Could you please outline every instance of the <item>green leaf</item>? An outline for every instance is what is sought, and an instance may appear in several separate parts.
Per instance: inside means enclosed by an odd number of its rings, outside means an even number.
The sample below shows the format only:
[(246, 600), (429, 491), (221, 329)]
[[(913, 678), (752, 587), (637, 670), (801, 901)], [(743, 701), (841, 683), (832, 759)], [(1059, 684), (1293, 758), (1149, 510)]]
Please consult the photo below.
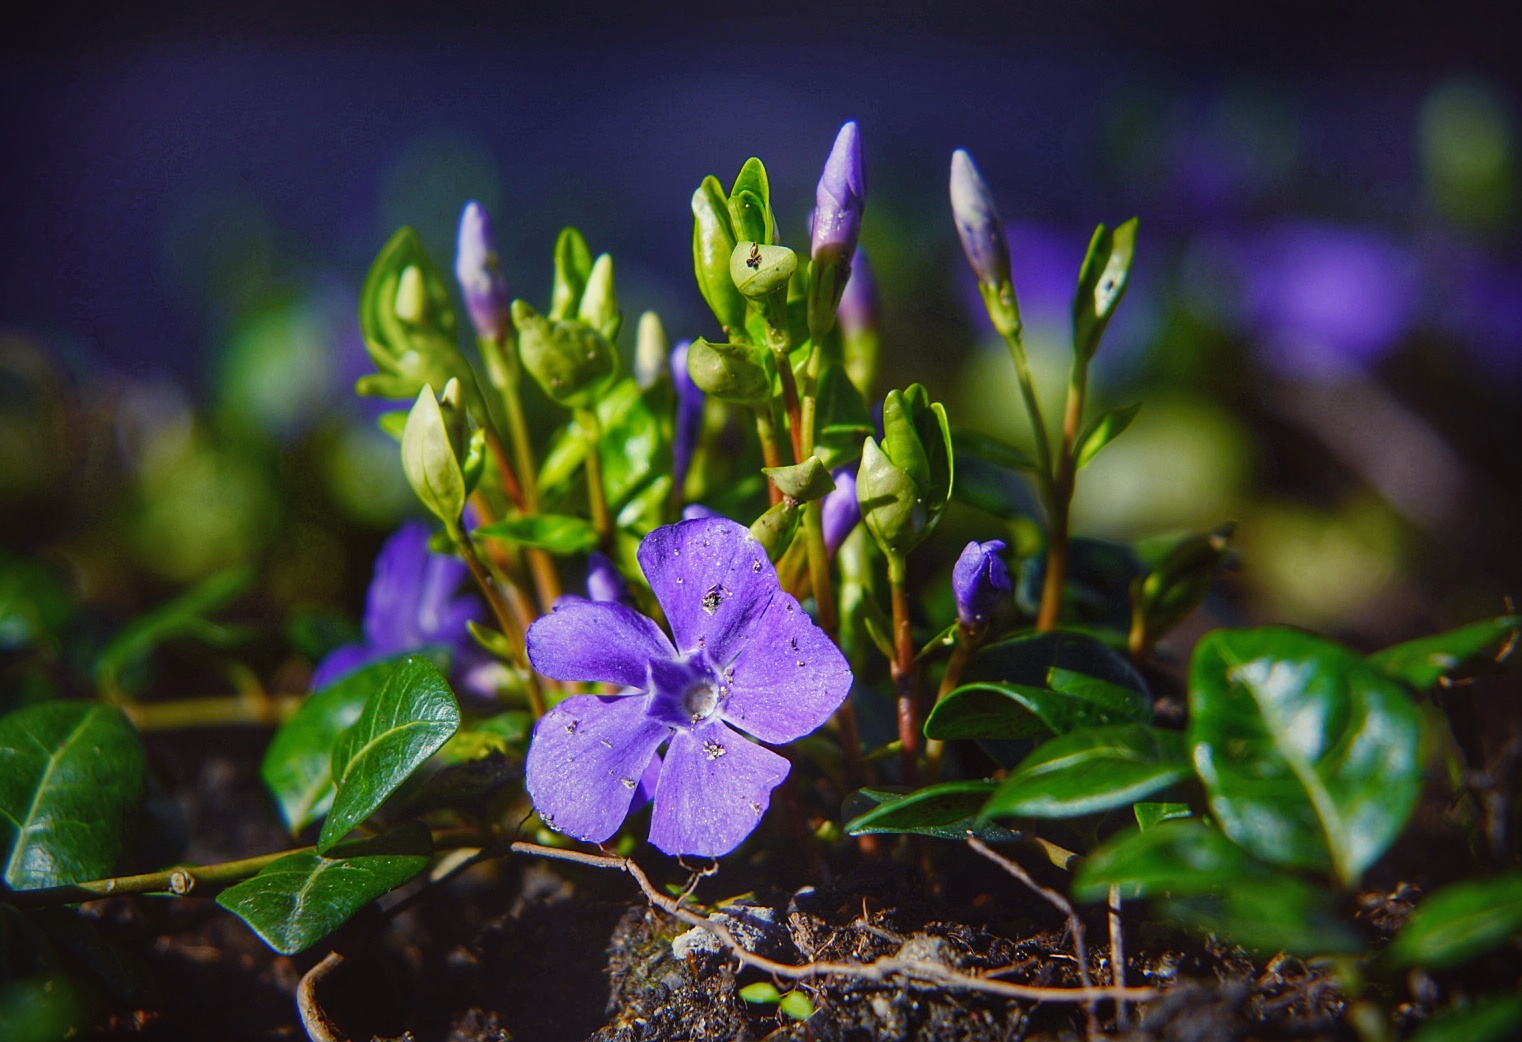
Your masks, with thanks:
[[(631, 376), (617, 380), (594, 406), (602, 430), (601, 451), (605, 489), (611, 507), (616, 507), (646, 482), (655, 470), (669, 468), (669, 447), (652, 400), (665, 390), (658, 384), (643, 392)], [(588, 452), (586, 432), (575, 419), (560, 431), (547, 453), (539, 476), (541, 496), (548, 503), (561, 502), (560, 512), (565, 513), (573, 495), (584, 495), (584, 483), (575, 480)]]
[(4, 857), (4, 882), (13, 889), (34, 889), (109, 877), (124, 847), (123, 822), (136, 811), (144, 788), (145, 756), (136, 732), (118, 708), (80, 701), (52, 701), (29, 706), (0, 717), (0, 856)]
[(1157, 802), (1141, 801), (1134, 804), (1133, 811), (1139, 828), (1143, 831), (1151, 829), (1164, 821), (1189, 818), (1192, 813), (1190, 806), (1182, 802)]
[(1247, 853), (1217, 830), (1196, 819), (1180, 819), (1160, 823), (1146, 830), (1123, 832), (1107, 840), (1085, 857), (1076, 872), (1070, 889), (1074, 898), (1085, 903), (1104, 899), (1111, 886), (1119, 886), (1127, 897), (1152, 897), (1170, 893), (1179, 896), (1213, 893), (1238, 882), (1251, 865)]
[(1419, 721), (1416, 708), (1403, 688), (1340, 645), (1291, 629), (1216, 630), (1198, 642), (1190, 669), (1190, 738), (1195, 766), (1207, 790), (1211, 810), (1228, 836), (1265, 860), (1286, 866), (1333, 869), (1340, 881), (1350, 886), (1397, 836), (1415, 806), (1420, 784)]
[(1443, 682), (1462, 679), (1495, 669), (1515, 645), (1522, 626), (1522, 615), (1511, 614), (1466, 625), (1451, 631), (1398, 644), (1369, 656), (1368, 661), (1378, 669), (1420, 691), (1426, 691)]
[(760, 981), (749, 985), (739, 990), (738, 994), (742, 1001), (753, 1004), (772, 1005), (777, 1003), (781, 996), (775, 985), (768, 981)]
[(31, 649), (56, 647), (74, 612), (73, 599), (68, 588), (56, 572), (41, 562), (17, 556), (0, 549), (0, 652), (14, 652)]
[(1132, 722), (1099, 727), (1076, 729), (1041, 745), (1004, 779), (982, 810), (980, 817), (1024, 817), (1063, 818), (1103, 812), (1135, 801), (1183, 780), (1190, 772), (1184, 735)]
[(815, 1015), (815, 1007), (808, 995), (797, 989), (790, 991), (781, 997), (779, 1004), (779, 1010), (790, 1019), (797, 1021), (804, 1021)]
[(694, 218), (692, 245), (695, 275), (700, 291), (722, 328), (730, 335), (743, 330), (747, 311), (746, 304), (729, 275), (730, 259), (737, 240), (729, 211), (728, 198), (716, 177), (707, 176), (692, 196), (691, 207)]
[(845, 830), (849, 835), (888, 834), (916, 834), (954, 840), (965, 840), (970, 833), (988, 842), (1005, 842), (1018, 838), (1020, 834), (991, 823), (978, 823), (977, 814), (998, 783), (986, 779), (938, 783), (907, 794), (885, 789), (867, 788), (859, 790), (847, 799), (842, 815), (846, 819)]
[(762, 244), (751, 240), (742, 240), (737, 243), (730, 260), (730, 276), (739, 292), (751, 300), (762, 300), (786, 289), (798, 267), (797, 253), (787, 247)]
[(339, 843), (325, 857), (314, 852), (301, 852), (282, 857), (263, 868), (258, 874), (219, 893), (216, 903), (240, 917), (275, 951), (288, 956), (303, 951), (339, 928), (360, 908), (425, 871), (432, 854), (431, 835), (420, 822), (409, 822), (375, 838)]
[(338, 789), (316, 847), (323, 854), (368, 816), (459, 728), (460, 709), (447, 682), (432, 661), (411, 655), (400, 662), (378, 694), (368, 700), (358, 720), (341, 735), (333, 751), (332, 768)]
[(764, 164), (757, 157), (750, 157), (742, 166), (728, 194), (728, 206), (733, 230), (736, 240), (752, 240), (765, 244), (773, 243), (773, 221), (770, 209), (769, 179)]
[(597, 534), (591, 523), (577, 516), (552, 514), (508, 518), (472, 530), (473, 537), (497, 540), (561, 555), (585, 553), (597, 546)]
[(1184, 618), (1205, 596), (1211, 583), (1228, 564), (1232, 556), (1231, 540), (1235, 529), (1234, 523), (1226, 523), (1208, 532), (1193, 534), (1172, 542), (1158, 557), (1142, 581), (1139, 594), (1140, 609), (1144, 614), (1149, 638), (1160, 636)]
[(959, 738), (1004, 739), (1038, 737), (1066, 733), (1076, 728), (1126, 722), (1150, 723), (1153, 703), (1140, 677), (1127, 662), (1093, 637), (1062, 631), (1018, 638), (987, 647), (974, 659), (967, 672), (977, 678), (994, 674), (1006, 679), (974, 680), (955, 689), (935, 706), (925, 724), (926, 737), (945, 740)]
[(1139, 402), (1131, 405), (1104, 412), (1091, 421), (1079, 436), (1074, 449), (1076, 469), (1082, 469), (1107, 445), (1120, 435), (1133, 422), (1141, 406)]
[(402, 658), (396, 656), (368, 664), (311, 694), (277, 730), (261, 761), (261, 778), (275, 798), (288, 828), (293, 835), (328, 812), (336, 792), (332, 772), (332, 755), (339, 736), (357, 720), (370, 696), (381, 689)]
[(1522, 1025), (1522, 995), (1510, 994), (1492, 994), (1477, 999), (1471, 1005), (1445, 1010), (1424, 1023), (1408, 1037), (1407, 1042), (1496, 1042), (1515, 1038)]
[(122, 629), (103, 650), (95, 664), (94, 675), (98, 687), (106, 692), (120, 691), (124, 673), (160, 645), (176, 639), (192, 639), (214, 647), (226, 646), (242, 638), (244, 632), (210, 621), (209, 616), (225, 607), (245, 592), (254, 580), (250, 569), (237, 569), (207, 578), (165, 604), (137, 618)]
[(1103, 900), (1113, 885), (1129, 898), (1169, 896), (1161, 908), (1164, 914), (1201, 929), (1219, 933), (1249, 948), (1309, 955), (1360, 951), (1358, 936), (1340, 920), (1332, 895), (1299, 879), (1254, 861), (1238, 845), (1196, 819), (1167, 821), (1145, 831), (1124, 833), (1105, 842), (1086, 858), (1075, 873), (1071, 891), (1076, 899), (1087, 902)]
[(1487, 879), (1466, 881), (1448, 886), (1426, 897), (1412, 914), (1384, 955), (1395, 968), (1419, 967), (1443, 969), (1462, 964), (1502, 944), (1522, 930), (1522, 872), (1513, 871)]
[(422, 504), (441, 521), (451, 533), (458, 529), (467, 493), (465, 478), (455, 450), (451, 443), (435, 388), (426, 384), (420, 391), (405, 424), (401, 446), (401, 462), (407, 480)]
[(1095, 231), (1080, 271), (1073, 307), (1074, 351), (1081, 363), (1086, 364), (1096, 352), (1102, 335), (1127, 286), (1135, 249), (1138, 219), (1132, 218), (1111, 231), (1101, 224)]
[(1037, 461), (1027, 452), (983, 433), (965, 428), (953, 428), (951, 432), (953, 446), (959, 468), (965, 458), (975, 458), (1004, 469), (1034, 474), (1039, 468)]
[(801, 503), (823, 498), (835, 490), (835, 482), (821, 460), (812, 455), (800, 463), (788, 466), (764, 467), (763, 471), (784, 495)]

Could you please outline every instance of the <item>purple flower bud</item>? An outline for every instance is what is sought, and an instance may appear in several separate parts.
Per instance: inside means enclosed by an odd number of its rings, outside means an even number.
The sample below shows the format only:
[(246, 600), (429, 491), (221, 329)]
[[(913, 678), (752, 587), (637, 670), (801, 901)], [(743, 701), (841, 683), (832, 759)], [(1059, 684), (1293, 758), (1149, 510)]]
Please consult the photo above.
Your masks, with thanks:
[(698, 503), (691, 503), (683, 507), (681, 514), (683, 520), (695, 520), (722, 517), (719, 513), (708, 507)]
[(865, 181), (857, 124), (851, 120), (841, 127), (816, 188), (816, 207), (811, 218), (811, 258), (817, 263), (826, 252), (841, 258), (848, 258), (855, 252), (865, 204)]
[(1000, 539), (980, 543), (974, 541), (967, 544), (953, 568), (952, 581), (959, 621), (962, 626), (969, 629), (978, 629), (986, 624), (1000, 599), (1010, 593), (1012, 585), (1008, 567), (1000, 555), (1007, 547)]
[(588, 556), (586, 586), (588, 598), (593, 601), (617, 603), (632, 607), (634, 603), (627, 582), (609, 557), (599, 551), (593, 550)]
[(460, 221), (455, 269), (472, 323), (481, 339), (500, 340), (511, 331), (510, 302), (500, 264), (489, 215), (479, 203), (472, 201), (466, 204)]
[(821, 506), (823, 535), (828, 557), (833, 557), (840, 545), (861, 520), (860, 506), (857, 499), (855, 467), (846, 465), (831, 472), (835, 480), (835, 490), (824, 497)]
[(980, 282), (989, 286), (997, 287), (1010, 282), (1010, 263), (1008, 246), (1002, 222), (987, 186), (981, 177), (970, 155), (965, 150), (959, 149), (953, 153), (950, 178), (950, 197), (954, 220), (967, 260)]
[(857, 337), (876, 331), (879, 327), (879, 298), (874, 276), (864, 251), (858, 246), (852, 261), (849, 279), (846, 284), (837, 310), (837, 319), (842, 335), (847, 338)]
[(673, 466), (672, 473), (673, 487), (680, 500), (694, 453), (701, 434), (705, 396), (689, 375), (687, 360), (691, 340), (683, 340), (671, 351), (670, 366), (676, 398), (675, 428), (673, 434)]

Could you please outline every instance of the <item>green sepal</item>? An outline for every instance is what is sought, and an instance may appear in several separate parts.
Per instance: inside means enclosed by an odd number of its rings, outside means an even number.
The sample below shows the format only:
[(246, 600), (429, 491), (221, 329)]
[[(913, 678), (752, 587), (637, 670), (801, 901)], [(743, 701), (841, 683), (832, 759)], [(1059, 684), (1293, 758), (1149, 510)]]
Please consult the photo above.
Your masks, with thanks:
[(361, 378), (356, 386), (360, 394), (403, 399), (415, 397), (425, 383), (441, 389), (451, 377), (457, 378), (473, 393), (474, 377), (457, 344), (457, 319), (452, 304), (449, 284), (438, 273), (413, 228), (403, 226), (385, 244), (368, 271), (360, 297), (360, 324), (365, 346), (379, 373)]
[(332, 772), (338, 790), (316, 846), (320, 853), (326, 853), (353, 828), (371, 815), (402, 783), (455, 733), (460, 723), (460, 709), (446, 680), (431, 660), (418, 656), (407, 656), (396, 666), (379, 692), (368, 699), (358, 719), (339, 737), (332, 752)]
[(445, 423), (445, 416), (431, 386), (425, 385), (419, 393), (404, 427), (401, 448), (401, 459), (406, 478), (423, 505), (442, 521), (447, 531), (454, 532), (458, 529), (467, 494), (465, 478)]
[(597, 257), (586, 280), (585, 288), (578, 305), (576, 315), (577, 320), (593, 329), (610, 344), (615, 343), (621, 329), (622, 319), (614, 285), (614, 268), (611, 256), (605, 253)]
[(928, 530), (928, 514), (918, 487), (907, 472), (896, 465), (870, 436), (864, 443), (862, 457), (857, 476), (857, 496), (864, 524), (886, 556), (901, 557), (916, 547)]
[(798, 528), (802, 513), (801, 504), (796, 500), (785, 496), (782, 501), (770, 507), (750, 526), (750, 533), (764, 548), (770, 560), (775, 564), (791, 545)]
[(755, 406), (771, 400), (774, 368), (767, 350), (748, 343), (713, 343), (701, 337), (694, 340), (689, 348), (687, 360), (689, 374), (700, 390), (719, 401)]
[(566, 320), (576, 316), (593, 267), (593, 261), (587, 242), (578, 229), (567, 226), (558, 234), (554, 249), (554, 265), (549, 319), (557, 321)]
[(734, 235), (737, 240), (749, 240), (770, 246), (774, 241), (774, 224), (770, 210), (770, 198), (769, 179), (764, 165), (760, 159), (751, 156), (742, 166), (729, 192), (727, 206)]
[(243, 920), (271, 949), (286, 956), (302, 952), (342, 926), (359, 909), (417, 876), (427, 868), (432, 855), (432, 838), (427, 828), (414, 820), (376, 837), (337, 844), (325, 856), (309, 851), (293, 853), (264, 866), (256, 875), (219, 893), (217, 903)]
[(1102, 224), (1096, 228), (1080, 271), (1073, 307), (1074, 350), (1080, 364), (1086, 365), (1095, 354), (1104, 331), (1127, 286), (1135, 249), (1138, 221), (1133, 217), (1111, 231)]
[(816, 456), (811, 456), (803, 462), (789, 466), (762, 468), (764, 472), (783, 495), (801, 502), (807, 502), (823, 498), (835, 490), (835, 483), (824, 463)]
[(864, 788), (847, 797), (842, 813), (848, 835), (889, 834), (915, 834), (953, 840), (965, 840), (970, 834), (987, 842), (1011, 842), (1022, 835), (995, 823), (979, 820), (979, 812), (999, 783), (989, 780), (968, 780), (939, 783), (908, 793), (878, 788)]
[(1106, 411), (1093, 419), (1084, 429), (1074, 445), (1075, 469), (1082, 469), (1107, 445), (1127, 429), (1139, 412), (1141, 403)]
[(730, 261), (737, 239), (732, 226), (727, 197), (716, 177), (707, 176), (692, 196), (691, 207), (694, 216), (693, 235), (693, 255), (695, 276), (700, 292), (723, 329), (731, 336), (744, 331), (747, 311), (745, 299), (739, 292), (729, 274)]
[(740, 240), (735, 247), (730, 257), (730, 275), (740, 293), (751, 300), (761, 301), (785, 289), (797, 268), (798, 260), (796, 253), (788, 247), (762, 244), (756, 241)]
[(513, 323), (519, 332), (519, 352), (524, 367), (550, 399), (567, 408), (583, 407), (596, 401), (609, 387), (618, 374), (618, 356), (606, 338), (591, 326), (579, 321), (564, 321), (542, 316), (523, 300), (515, 300), (511, 307)]

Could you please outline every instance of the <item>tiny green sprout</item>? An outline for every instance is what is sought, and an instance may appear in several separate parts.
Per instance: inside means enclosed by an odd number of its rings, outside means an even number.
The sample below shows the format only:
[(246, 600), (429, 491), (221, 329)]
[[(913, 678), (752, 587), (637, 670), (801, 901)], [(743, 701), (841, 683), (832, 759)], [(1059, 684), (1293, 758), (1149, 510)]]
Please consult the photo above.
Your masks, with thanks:
[(746, 986), (740, 989), (738, 993), (740, 998), (745, 1002), (758, 1005), (770, 1005), (777, 1004), (781, 998), (781, 994), (773, 983), (765, 981), (761, 981)]

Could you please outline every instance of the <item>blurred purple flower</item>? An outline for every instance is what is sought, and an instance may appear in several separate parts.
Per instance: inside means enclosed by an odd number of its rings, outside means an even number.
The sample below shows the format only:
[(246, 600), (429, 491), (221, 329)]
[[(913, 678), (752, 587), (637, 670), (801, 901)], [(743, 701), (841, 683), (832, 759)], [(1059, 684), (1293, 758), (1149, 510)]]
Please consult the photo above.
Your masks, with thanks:
[(1011, 577), (1006, 564), (1001, 555), (1008, 545), (999, 539), (981, 543), (974, 541), (967, 544), (953, 568), (952, 583), (960, 625), (968, 629), (978, 629), (986, 625), (1000, 599), (1009, 595), (1012, 589)]
[(843, 337), (849, 339), (878, 329), (880, 321), (880, 307), (877, 286), (865, 252), (858, 246), (854, 253), (849, 277), (842, 294), (837, 313), (837, 320)]
[(339, 647), (325, 657), (314, 672), (309, 688), (315, 691), (376, 660), (409, 651), (438, 648), (449, 652), (452, 680), (465, 689), (488, 698), (495, 694), (494, 674), (499, 673), (498, 663), (477, 646), (468, 629), (468, 622), (481, 622), (486, 608), (477, 597), (457, 592), (468, 571), (465, 564), (453, 556), (433, 553), (428, 549), (429, 527), (413, 520), (400, 527), (386, 542), (376, 560), (373, 577), (367, 593), (363, 642)]
[(1311, 378), (1328, 378), (1372, 365), (1399, 343), (1415, 321), (1420, 289), (1416, 264), (1409, 252), (1386, 236), (1368, 230), (1295, 221), (1274, 230), (1247, 246), (1240, 261), (1247, 318), (1259, 336), (1261, 357), (1271, 368)]
[(823, 536), (828, 556), (833, 557), (840, 545), (861, 520), (861, 513), (856, 491), (856, 470), (854, 466), (848, 465), (830, 472), (835, 481), (835, 489), (824, 497), (821, 507)]
[(593, 550), (588, 554), (586, 585), (588, 598), (593, 601), (617, 603), (633, 607), (633, 600), (627, 582), (612, 561), (600, 551)]
[(950, 197), (954, 220), (968, 263), (981, 283), (997, 287), (1010, 281), (1009, 250), (1002, 222), (987, 186), (981, 177), (970, 155), (962, 148), (953, 152), (950, 179)]
[(854, 120), (841, 126), (816, 188), (816, 206), (811, 217), (811, 258), (817, 263), (827, 257), (848, 262), (856, 250), (865, 204), (865, 178), (861, 155), (859, 131)]
[(691, 340), (682, 340), (673, 348), (670, 358), (670, 368), (676, 399), (675, 424), (673, 436), (673, 464), (672, 475), (673, 487), (680, 501), (694, 453), (701, 433), (704, 409), (705, 396), (693, 381), (688, 371), (687, 358)]
[(480, 337), (500, 341), (511, 330), (510, 300), (500, 266), (500, 261), (489, 215), (479, 203), (471, 201), (464, 208), (459, 227), (455, 270), (472, 323)]
[(785, 758), (744, 737), (736, 727), (767, 743), (789, 743), (822, 725), (847, 696), (852, 675), (840, 651), (780, 586), (774, 568), (744, 525), (716, 517), (656, 528), (641, 544), (637, 557), (671, 626), (674, 643), (652, 620), (619, 604), (567, 599), (531, 626), (526, 644), (534, 668), (551, 679), (620, 683), (626, 690), (618, 696), (573, 695), (553, 708), (537, 723), (525, 766), (526, 784), (535, 807), (548, 825), (579, 840), (601, 843), (617, 832), (659, 748), (669, 741), (656, 781), (649, 841), (672, 855), (720, 856), (733, 850), (754, 829), (790, 766)]

